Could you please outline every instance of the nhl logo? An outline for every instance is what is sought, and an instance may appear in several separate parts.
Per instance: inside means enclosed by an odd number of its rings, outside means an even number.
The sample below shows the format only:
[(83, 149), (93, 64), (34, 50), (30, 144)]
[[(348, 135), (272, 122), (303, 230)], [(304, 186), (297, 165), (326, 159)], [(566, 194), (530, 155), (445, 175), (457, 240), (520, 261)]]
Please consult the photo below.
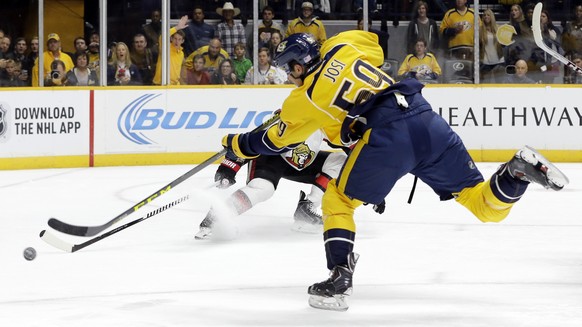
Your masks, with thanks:
[(5, 138), (6, 135), (8, 130), (8, 125), (7, 120), (8, 112), (4, 103), (0, 103), (0, 138)]

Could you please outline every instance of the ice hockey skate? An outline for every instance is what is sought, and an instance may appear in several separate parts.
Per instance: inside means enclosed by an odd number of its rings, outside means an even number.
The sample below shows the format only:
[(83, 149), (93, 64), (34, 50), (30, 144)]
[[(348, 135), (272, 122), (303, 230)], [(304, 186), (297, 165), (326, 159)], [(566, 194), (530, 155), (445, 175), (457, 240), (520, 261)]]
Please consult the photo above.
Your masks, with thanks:
[(351, 252), (353, 253), (348, 254), (348, 261), (347, 266), (340, 265), (336, 266), (331, 270), (329, 278), (322, 282), (314, 284), (308, 288), (308, 294), (310, 295), (309, 302), (309, 306), (319, 309), (338, 311), (346, 311), (349, 307), (346, 297), (352, 295), (352, 278), (356, 263), (359, 257), (357, 253)]
[(548, 189), (552, 189), (558, 191), (560, 190), (569, 183), (569, 179), (554, 165), (537, 151), (529, 146), (525, 146), (525, 147), (517, 151), (514, 157), (502, 168), (507, 168), (511, 176), (522, 180), (539, 184)]
[(294, 223), (291, 229), (298, 232), (309, 233), (321, 233), (323, 229), (323, 223), (322, 216), (317, 213), (315, 208), (313, 202), (309, 200), (304, 192), (300, 190), (300, 196), (296, 210), (294, 214)]
[(212, 227), (214, 223), (215, 217), (213, 212), (212, 209), (211, 209), (206, 216), (199, 226), (199, 230), (195, 235), (195, 239), (200, 240), (206, 240), (211, 238), (212, 234)]

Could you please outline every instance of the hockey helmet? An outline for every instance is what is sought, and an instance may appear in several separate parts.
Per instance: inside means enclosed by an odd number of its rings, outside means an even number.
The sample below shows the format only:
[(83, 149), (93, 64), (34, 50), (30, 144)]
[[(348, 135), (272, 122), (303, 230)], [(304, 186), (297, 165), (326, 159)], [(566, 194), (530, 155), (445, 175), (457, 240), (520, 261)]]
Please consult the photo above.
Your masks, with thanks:
[(295, 33), (282, 41), (276, 48), (273, 64), (289, 73), (291, 71), (293, 63), (297, 63), (305, 67), (305, 75), (309, 74), (317, 65), (321, 61), (319, 44), (312, 35), (304, 33)]

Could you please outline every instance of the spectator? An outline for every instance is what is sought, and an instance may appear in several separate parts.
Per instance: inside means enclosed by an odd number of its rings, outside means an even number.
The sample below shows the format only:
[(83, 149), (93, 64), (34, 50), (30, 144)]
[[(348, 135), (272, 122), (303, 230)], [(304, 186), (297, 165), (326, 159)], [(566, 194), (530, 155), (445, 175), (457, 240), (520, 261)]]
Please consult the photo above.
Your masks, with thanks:
[(88, 66), (93, 72), (94, 70), (99, 77), (100, 71), (100, 56), (99, 52), (100, 46), (100, 35), (96, 32), (92, 32), (89, 39), (88, 54), (88, 58), (89, 62)]
[(130, 56), (132, 63), (134, 63), (138, 69), (142, 78), (143, 85), (153, 85), (154, 70), (154, 66), (156, 63), (157, 59), (154, 55), (153, 51), (147, 46), (147, 42), (146, 37), (141, 33), (139, 33), (134, 36), (133, 41), (133, 49), (131, 52)]
[(519, 59), (515, 64), (515, 73), (510, 75), (506, 77), (504, 83), (509, 84), (535, 84), (536, 82), (532, 79), (527, 76), (528, 68), (527, 62), (523, 59)]
[(117, 45), (117, 42), (114, 41), (109, 43), (107, 53), (107, 62), (110, 62), (114, 53), (115, 53)]
[[(287, 0), (268, 0), (270, 1), (265, 1), (265, 5), (268, 3), (269, 6), (273, 8), (273, 12), (274, 16), (276, 16), (281, 17), (283, 25), (287, 25), (288, 19), (288, 12), (292, 8), (288, 7)], [(281, 35), (283, 31), (284, 30), (281, 30)], [(289, 6), (291, 5), (290, 3)]]
[(122, 42), (117, 42), (115, 49), (112, 54), (111, 62), (107, 66), (107, 85), (143, 85), (142, 79), (136, 66), (131, 61), (128, 46)]
[(223, 21), (216, 26), (216, 36), (222, 41), (222, 46), (230, 57), (234, 56), (234, 45), (240, 42), (246, 45), (246, 35), (244, 27), (242, 24), (234, 21), (234, 17), (240, 14), (240, 8), (235, 8), (231, 2), (225, 2), (222, 8), (218, 8), (216, 11), (219, 15), (223, 16)]
[(11, 39), (8, 35), (4, 35), (4, 37), (0, 39), (0, 59), (14, 59), (13, 54), (10, 50), (11, 43)]
[(521, 5), (515, 4), (511, 6), (510, 13), (510, 24), (515, 28), (516, 32), (515, 42), (508, 46), (507, 49), (506, 63), (511, 64), (515, 64), (517, 60), (522, 59), (528, 60), (531, 58), (533, 49), (536, 47), (533, 37), (533, 33), (531, 27), (531, 22), (526, 20)]
[(272, 34), (275, 32), (282, 34), (284, 28), (280, 24), (273, 21), (274, 16), (274, 9), (270, 6), (265, 6), (262, 11), (262, 20), (259, 26), (258, 32), (259, 36), (259, 48), (264, 47), (268, 47)]
[(29, 72), (31, 72), (34, 61), (31, 61), (29, 56), (27, 54), (27, 47), (26, 38), (20, 37), (15, 40), (15, 45), (13, 55), (15, 61), (20, 63), (21, 71), (19, 78), (24, 82), (25, 86), (31, 86), (30, 76)]
[(456, 4), (455, 8), (448, 10), (445, 14), (441, 23), (440, 31), (444, 38), (448, 40), (449, 57), (459, 59), (473, 59), (474, 35), (474, 28), (473, 24), (475, 19), (473, 10), (467, 7), (467, 0), (456, 0)]
[(225, 59), (229, 59), (230, 57), (226, 51), (222, 47), (222, 42), (217, 38), (213, 38), (208, 45), (198, 49), (185, 59), (185, 64), (186, 68), (191, 69), (193, 68), (193, 60), (194, 56), (199, 54), (203, 56), (205, 60), (205, 67), (211, 75), (217, 70), (221, 62)]
[(44, 85), (47, 86), (65, 86), (67, 82), (66, 79), (66, 64), (62, 60), (56, 59), (52, 61), (48, 67), (51, 71), (45, 76)]
[(26, 86), (26, 83), (20, 77), (20, 63), (12, 59), (6, 59), (5, 69), (6, 73), (0, 80), (0, 87), (19, 87)]
[(161, 34), (161, 11), (157, 9), (152, 11), (151, 15), (151, 19), (150, 23), (144, 24), (142, 30), (143, 28), (143, 34), (146, 35), (148, 44), (149, 44), (152, 51), (158, 56), (160, 38)]
[[(388, 44), (389, 34), (386, 32), (372, 28), (372, 24), (373, 24), (372, 20), (368, 20), (368, 31), (377, 35), (378, 39), (378, 44), (382, 47), (384, 54), (385, 59), (388, 53)], [(359, 30), (363, 30), (363, 18), (359, 18), (357, 22), (357, 29)]]
[(24, 37), (20, 37), (15, 40), (15, 44), (12, 56), (14, 60), (19, 62), (23, 62), (27, 61), (27, 55), (26, 50), (27, 52), (27, 45), (26, 40)]
[[(567, 84), (582, 84), (582, 74), (579, 73), (572, 69), (568, 68), (565, 72), (564, 83)], [(575, 53), (572, 57), (572, 60), (577, 67), (582, 68), (582, 54)]]
[(221, 62), (217, 71), (215, 71), (211, 78), (211, 84), (220, 85), (231, 85), (240, 84), (233, 70), (233, 65), (231, 59), (226, 59)]
[[(64, 66), (63, 70), (63, 74), (74, 67), (73, 61), (70, 56), (60, 50), (61, 47), (59, 34), (54, 33), (50, 33), (47, 38), (47, 50), (43, 54), (43, 71), (42, 75), (45, 80), (53, 81), (51, 83), (55, 83), (52, 78), (47, 79), (51, 70), (51, 64), (56, 60), (62, 62)], [(32, 86), (39, 86), (38, 57), (33, 66), (32, 79)], [(54, 65), (61, 65), (58, 63)], [(52, 85), (58, 85), (57, 83)], [(64, 74), (63, 79), (64, 81)]]
[(435, 56), (431, 53), (427, 53), (427, 41), (423, 39), (420, 39), (416, 41), (414, 54), (407, 55), (398, 71), (398, 76), (401, 78), (415, 78), (420, 81), (431, 82), (435, 82), (441, 73), (441, 69)]
[[(169, 85), (180, 85), (180, 79), (182, 67), (184, 60), (184, 53), (182, 47), (185, 36), (183, 29), (187, 27), (188, 15), (183, 15), (176, 26), (171, 28), (169, 32), (171, 45), (169, 50), (170, 54), (169, 75)], [(162, 77), (162, 62), (163, 56), (159, 56), (156, 65), (156, 69), (153, 81), (154, 85), (161, 85)], [(161, 40), (159, 42), (161, 46)], [(159, 49), (160, 53), (161, 49)]]
[(567, 22), (564, 31), (562, 35), (562, 43), (563, 49), (568, 57), (572, 57), (576, 54), (582, 54), (582, 5), (576, 5), (574, 11), (574, 20)]
[(30, 44), (30, 51), (27, 56), (29, 62), (33, 64), (37, 59), (39, 55), (39, 38), (36, 36), (35, 36), (31, 39)]
[(97, 75), (95, 71), (90, 70), (88, 67), (89, 62), (88, 55), (86, 51), (80, 51), (74, 55), (75, 61), (75, 67), (66, 73), (67, 86), (95, 86), (99, 85), (99, 80)]
[(247, 72), (252, 66), (252, 61), (246, 57), (246, 49), (245, 44), (239, 42), (235, 46), (235, 56), (233, 59), (234, 70), (240, 84), (244, 83)]
[[(6, 78), (6, 69), (5, 71), (7, 60), (10, 58), (5, 58), (4, 59), (3, 54), (0, 50), (0, 79), (2, 79)], [(5, 35), (4, 31), (0, 29), (0, 46)]]
[(494, 14), (491, 9), (486, 9), (483, 14), (482, 19), (482, 27), (479, 36), (480, 48), (480, 72), (481, 80), (484, 81), (494, 82), (494, 76), (496, 72), (502, 65), (504, 63), (503, 52), (501, 45), (496, 38), (498, 28)]
[(279, 32), (274, 32), (271, 34), (271, 38), (269, 43), (268, 46), (271, 58), (274, 58), (275, 52), (278, 46), (281, 42), (283, 39), (283, 34)]
[(322, 22), (315, 16), (313, 16), (313, 4), (307, 1), (302, 3), (301, 8), (302, 8), (302, 12), (300, 16), (289, 23), (286, 33), (286, 37), (292, 34), (299, 33), (306, 33), (310, 34), (317, 40), (320, 45), (327, 39), (326, 34), (325, 28)]
[(193, 56), (193, 68), (189, 69), (185, 67), (186, 75), (185, 80), (187, 85), (206, 85), (211, 84), (211, 79), (209, 74), (205, 67), (205, 60), (203, 56), (199, 54)]
[(258, 65), (251, 67), (248, 71), (244, 80), (244, 84), (254, 84), (254, 75), (256, 70), (258, 74), (257, 77), (257, 84), (284, 84), (287, 80), (287, 74), (282, 70), (278, 68), (271, 65), (271, 60), (268, 48), (263, 47), (259, 49), (258, 56)]
[(85, 39), (83, 37), (79, 36), (74, 39), (74, 51), (70, 53), (68, 51), (67, 53), (72, 59), (77, 53), (82, 52), (86, 52), (88, 49)]
[[(549, 84), (553, 83), (555, 79), (560, 73), (560, 62), (555, 58), (538, 47), (533, 50), (532, 56), (530, 60), (532, 65), (541, 71), (541, 81), (544, 83)], [(561, 47), (561, 33), (554, 25), (551, 19), (550, 14), (545, 8), (541, 13), (540, 18), (540, 24), (542, 32), (543, 41), (548, 47), (561, 54), (564, 53)]]
[(427, 52), (436, 53), (439, 47), (439, 30), (435, 20), (427, 17), (429, 9), (427, 2), (421, 0), (416, 3), (407, 31), (407, 43), (408, 53), (414, 53), (415, 44), (418, 39), (423, 39), (427, 41)]
[(186, 35), (185, 45), (184, 46), (185, 56), (189, 56), (193, 52), (201, 47), (209, 44), (210, 40), (214, 38), (215, 34), (215, 30), (214, 27), (204, 22), (205, 17), (203, 8), (198, 5), (194, 7), (193, 13), (193, 17), (188, 27), (184, 31)]

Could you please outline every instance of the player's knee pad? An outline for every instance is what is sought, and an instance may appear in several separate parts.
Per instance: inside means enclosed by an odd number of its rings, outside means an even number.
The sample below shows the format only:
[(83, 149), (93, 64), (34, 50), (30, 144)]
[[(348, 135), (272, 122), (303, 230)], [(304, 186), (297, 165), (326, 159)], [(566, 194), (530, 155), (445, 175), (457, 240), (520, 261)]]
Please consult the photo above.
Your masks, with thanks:
[(506, 218), (514, 204), (501, 201), (493, 194), (489, 181), (485, 182), (482, 182), (473, 187), (463, 189), (456, 197), (456, 201), (463, 205), (473, 213), (477, 218), (483, 222), (499, 222)]
[(242, 188), (251, 202), (253, 206), (259, 203), (263, 202), (267, 200), (274, 194), (275, 188), (273, 184), (269, 181), (265, 179), (259, 178), (255, 178), (248, 182), (248, 184), (243, 188)]
[(322, 202), (322, 207), (324, 226), (324, 231), (332, 229), (344, 229), (355, 233), (354, 213), (355, 209), (363, 203), (359, 200), (351, 199), (338, 189), (335, 184), (335, 180), (333, 180), (328, 184), (328, 188), (323, 197)]

